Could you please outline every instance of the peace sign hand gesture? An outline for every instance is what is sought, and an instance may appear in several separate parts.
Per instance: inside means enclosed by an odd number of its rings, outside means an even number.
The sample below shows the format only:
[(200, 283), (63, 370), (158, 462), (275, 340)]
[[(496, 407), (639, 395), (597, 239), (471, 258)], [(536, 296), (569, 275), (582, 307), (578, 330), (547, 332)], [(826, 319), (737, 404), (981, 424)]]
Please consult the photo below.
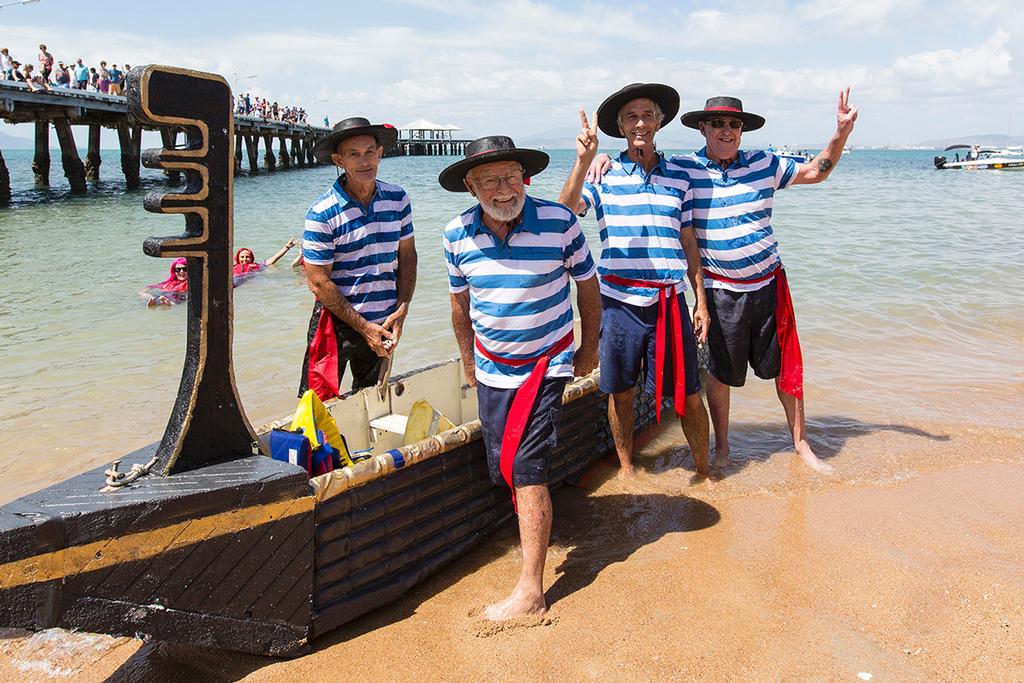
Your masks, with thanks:
[(849, 106), (849, 100), (850, 88), (848, 87), (840, 91), (837, 112), (837, 128), (842, 133), (849, 134), (853, 127), (858, 115), (858, 108)]
[(589, 165), (597, 153), (599, 141), (597, 136), (596, 113), (593, 116), (594, 123), (593, 126), (589, 123), (584, 109), (579, 110), (581, 125), (581, 131), (576, 139), (576, 148), (578, 159), (585, 165)]

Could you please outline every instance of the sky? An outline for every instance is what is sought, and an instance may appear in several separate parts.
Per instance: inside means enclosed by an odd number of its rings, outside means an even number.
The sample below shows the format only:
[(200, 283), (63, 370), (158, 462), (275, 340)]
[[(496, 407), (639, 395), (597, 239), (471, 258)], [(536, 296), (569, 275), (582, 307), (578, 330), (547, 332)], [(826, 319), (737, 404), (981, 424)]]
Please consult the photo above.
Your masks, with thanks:
[[(974, 134), (1024, 134), (1024, 3), (1017, 0), (820, 0), (741, 2), (546, 2), (539, 0), (416, 0), (249, 2), (176, 0), (172, 3), (42, 0), (0, 9), (0, 42), (22, 61), (35, 59), (37, 45), (44, 41), (57, 59), (124, 64), (164, 63), (220, 73), (239, 91), (305, 107), (315, 121), (359, 115), (400, 125), (420, 117), (462, 127), (468, 135), (565, 136), (568, 147), (579, 127), (578, 108), (594, 111), (605, 97), (629, 82), (654, 81), (670, 84), (681, 93), (683, 111), (702, 108), (705, 98), (724, 93), (742, 98), (745, 108), (769, 119), (757, 142), (800, 145), (823, 144), (834, 131), (837, 94), (846, 85), (861, 113), (850, 145), (907, 144)], [(21, 137), (31, 136), (30, 127), (2, 124), (1, 131)], [(669, 125), (674, 135), (686, 133), (677, 119)]]

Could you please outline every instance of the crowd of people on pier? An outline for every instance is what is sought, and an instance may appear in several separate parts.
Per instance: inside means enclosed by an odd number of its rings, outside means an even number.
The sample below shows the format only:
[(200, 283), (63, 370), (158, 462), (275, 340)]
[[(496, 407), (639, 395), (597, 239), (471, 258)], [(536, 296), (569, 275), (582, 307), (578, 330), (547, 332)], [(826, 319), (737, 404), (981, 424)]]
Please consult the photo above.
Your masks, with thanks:
[[(32, 91), (43, 91), (59, 88), (87, 91), (118, 96), (124, 96), (124, 84), (131, 66), (125, 63), (122, 68), (116, 64), (101, 60), (98, 67), (86, 65), (80, 56), (74, 63), (56, 60), (45, 44), (40, 44), (37, 59), (38, 67), (32, 63), (22, 63), (13, 56), (7, 47), (0, 48), (0, 68), (3, 80), (25, 83)], [(235, 98), (235, 110), (237, 114), (256, 117), (269, 120), (308, 125), (308, 118), (305, 109), (297, 106), (282, 106), (277, 102), (247, 93)]]
[(289, 106), (281, 107), (277, 101), (271, 102), (268, 99), (246, 93), (235, 98), (235, 111), (239, 115), (258, 117), (268, 120), (281, 121), (296, 124), (308, 124), (307, 114), (304, 108)]
[(116, 64), (101, 60), (98, 67), (86, 65), (80, 56), (74, 63), (55, 59), (45, 44), (40, 44), (37, 58), (38, 68), (31, 62), (22, 63), (13, 56), (7, 47), (0, 48), (0, 67), (3, 79), (24, 83), (33, 91), (40, 91), (61, 88), (96, 92), (113, 95), (123, 95), (125, 78), (132, 67), (127, 63), (120, 67)]

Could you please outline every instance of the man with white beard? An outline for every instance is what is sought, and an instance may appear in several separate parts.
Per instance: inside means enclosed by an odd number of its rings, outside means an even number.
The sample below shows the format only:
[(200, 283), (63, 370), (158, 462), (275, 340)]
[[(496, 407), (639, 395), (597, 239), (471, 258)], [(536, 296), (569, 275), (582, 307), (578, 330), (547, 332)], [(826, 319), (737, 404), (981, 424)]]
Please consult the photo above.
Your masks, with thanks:
[[(438, 176), (440, 185), (451, 192), (470, 192), (479, 202), (452, 220), (445, 228), (443, 241), (448, 271), (453, 325), (468, 385), (477, 387), (480, 420), (492, 481), (509, 485), (519, 520), (523, 562), (519, 580), (509, 597), (486, 608), (486, 617), (496, 621), (547, 612), (543, 588), (543, 573), (553, 514), (547, 484), (548, 456), (555, 446), (564, 388), (573, 375), (585, 376), (597, 367), (601, 308), (595, 266), (576, 217), (563, 205), (527, 196), (523, 183), (547, 167), (549, 155), (537, 150), (516, 148), (510, 137), (494, 136), (476, 140), (466, 146), (466, 158), (449, 166)], [(570, 297), (570, 279), (575, 281), (583, 336), (574, 353), (573, 312)]]

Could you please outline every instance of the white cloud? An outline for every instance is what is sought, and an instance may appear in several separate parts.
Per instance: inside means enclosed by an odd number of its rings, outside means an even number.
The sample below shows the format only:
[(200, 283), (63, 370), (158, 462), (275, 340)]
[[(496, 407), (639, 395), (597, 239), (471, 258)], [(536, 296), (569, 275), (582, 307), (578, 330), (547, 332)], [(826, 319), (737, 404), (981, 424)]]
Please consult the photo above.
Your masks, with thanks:
[(947, 94), (974, 93), (980, 90), (996, 88), (1001, 89), (1010, 85), (1012, 57), (1007, 49), (1009, 34), (1000, 30), (979, 46), (955, 50), (945, 49), (919, 53), (896, 59), (892, 69), (894, 78), (910, 92), (920, 94), (931, 92)]

